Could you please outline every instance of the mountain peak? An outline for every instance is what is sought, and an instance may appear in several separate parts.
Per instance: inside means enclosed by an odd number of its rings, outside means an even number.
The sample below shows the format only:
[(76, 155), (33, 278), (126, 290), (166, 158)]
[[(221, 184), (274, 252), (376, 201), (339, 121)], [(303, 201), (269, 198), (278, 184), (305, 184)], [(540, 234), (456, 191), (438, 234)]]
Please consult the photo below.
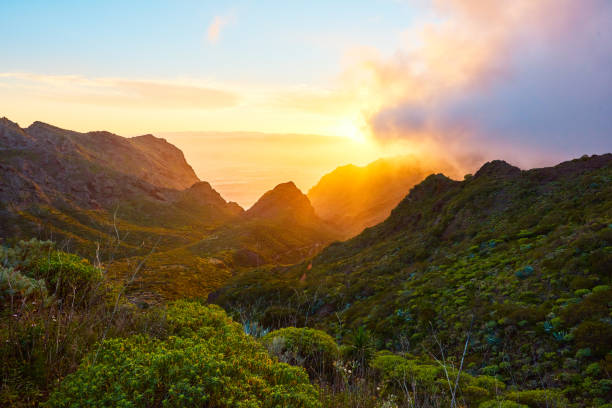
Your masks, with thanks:
[(25, 129), (27, 132), (39, 130), (55, 130), (64, 131), (66, 130), (60, 128), (41, 121), (35, 121), (29, 126)]
[(284, 183), (279, 184), (272, 189), (271, 192), (275, 192), (278, 194), (282, 193), (289, 194), (298, 194), (303, 195), (303, 194), (297, 187), (293, 181), (289, 181)]
[(0, 148), (7, 149), (23, 148), (30, 145), (33, 141), (31, 137), (25, 133), (23, 129), (16, 123), (3, 116), (0, 120)]
[(517, 167), (511, 165), (505, 161), (501, 160), (494, 160), (484, 164), (480, 169), (476, 172), (475, 177), (489, 176), (490, 177), (512, 177), (520, 174), (521, 170)]
[(2, 117), (1, 119), (0, 117), (0, 126), (3, 127), (19, 128), (20, 130), (20, 126), (17, 123), (12, 121), (6, 117)]
[(316, 217), (314, 210), (307, 196), (302, 193), (292, 181), (278, 185), (266, 193), (246, 212), (247, 216), (261, 218), (274, 218), (286, 216), (307, 217)]

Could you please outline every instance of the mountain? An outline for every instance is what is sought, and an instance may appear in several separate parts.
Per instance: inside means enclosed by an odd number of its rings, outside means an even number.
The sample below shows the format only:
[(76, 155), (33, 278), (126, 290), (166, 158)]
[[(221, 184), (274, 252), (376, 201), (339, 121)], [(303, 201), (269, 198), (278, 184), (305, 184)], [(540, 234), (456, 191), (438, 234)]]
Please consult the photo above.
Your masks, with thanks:
[[(6, 153), (11, 155), (11, 162), (15, 163), (17, 159), (28, 160), (22, 153), (27, 152), (32, 160), (43, 159), (35, 163), (43, 166), (44, 170), (52, 174), (62, 173), (65, 182), (76, 184), (80, 179), (73, 179), (77, 174), (70, 170), (89, 170), (95, 172), (104, 169), (104, 176), (112, 172), (134, 177), (156, 187), (181, 190), (189, 187), (199, 180), (179, 149), (162, 139), (149, 135), (130, 138), (126, 138), (107, 132), (94, 132), (82, 133), (66, 130), (39, 121), (24, 129), (4, 117), (0, 122), (0, 148)], [(99, 191), (102, 200), (105, 191)], [(88, 169), (83, 169), (83, 164), (87, 164)]]
[(388, 217), (391, 211), (405, 196), (412, 187), (433, 172), (450, 171), (452, 175), (456, 175), (457, 171), (447, 164), (437, 160), (424, 161), (414, 156), (400, 156), (391, 158), (383, 158), (362, 167), (351, 165), (342, 166), (323, 176), (317, 184), (309, 190), (308, 196), (318, 215), (323, 219), (331, 222), (342, 231), (343, 236), (347, 238), (357, 235), (365, 228), (378, 224)]
[(267, 192), (250, 208), (245, 212), (241, 218), (218, 229), (213, 240), (207, 238), (197, 245), (198, 250), (220, 252), (235, 248), (238, 243), (241, 249), (235, 253), (231, 263), (242, 266), (259, 266), (265, 264), (291, 264), (317, 253), (326, 245), (339, 237), (337, 231), (317, 216), (307, 197), (291, 181), (279, 185)]
[(134, 279), (133, 297), (169, 298), (205, 296), (242, 268), (266, 264), (290, 264), (313, 255), (338, 236), (314, 212), (306, 196), (292, 183), (286, 183), (265, 194), (247, 213), (236, 203), (228, 202), (207, 182), (199, 180), (179, 149), (164, 140), (151, 135), (126, 138), (107, 132), (80, 133), (37, 122), (25, 129), (3, 117), (0, 124), (0, 239), (15, 241), (34, 237), (55, 240), (63, 248), (106, 263), (110, 275), (117, 279), (126, 279), (140, 263), (139, 274)]
[(332, 244), (312, 259), (290, 267), (261, 268), (234, 278), (209, 298), (231, 310), (251, 310), (250, 320), (272, 327), (307, 324), (348, 340), (353, 330), (362, 327), (373, 335), (378, 348), (424, 356), (443, 347), (448, 356), (458, 362), (466, 346), (465, 367), (468, 373), (494, 375), (516, 389), (554, 389), (583, 406), (594, 406), (610, 398), (609, 376), (612, 366), (612, 153), (572, 160), (553, 167), (523, 171), (503, 161), (490, 161), (474, 174), (459, 182), (440, 174), (431, 175), (413, 188), (386, 220), (346, 242)]
[(65, 240), (90, 255), (96, 250), (97, 242), (110, 242), (115, 238), (117, 226), (127, 235), (121, 239), (120, 252), (125, 254), (137, 252), (143, 241), (153, 242), (160, 241), (166, 246), (173, 247), (189, 242), (189, 235), (203, 236), (199, 233), (170, 230), (198, 227), (204, 229), (220, 225), (243, 212), (235, 203), (227, 203), (206, 183), (202, 184), (186, 161), (181, 151), (164, 140), (148, 135), (132, 138), (126, 138), (107, 132), (80, 133), (37, 122), (26, 128), (22, 128), (4, 117), (0, 122), (0, 149), (2, 156), (0, 163), (0, 196), (3, 227), (1, 235), (6, 238), (39, 236)]
[(289, 218), (301, 221), (319, 221), (311, 204), (307, 196), (298, 189), (293, 182), (287, 182), (276, 186), (275, 188), (265, 193), (251, 208), (246, 211), (245, 216), (252, 219), (258, 218), (271, 219), (284, 219)]
[[(307, 198), (293, 183), (283, 183), (267, 192), (246, 212), (236, 205), (235, 212), (236, 217), (218, 227), (210, 229), (203, 237), (183, 246), (138, 257), (126, 259), (115, 263), (114, 274), (120, 277), (128, 276), (137, 263), (144, 261), (134, 281), (131, 296), (139, 301), (155, 301), (188, 297), (202, 297), (219, 288), (233, 275), (239, 275), (250, 268), (265, 265), (289, 265), (313, 256), (338, 237), (338, 233), (326, 223), (317, 217)], [(187, 194), (192, 194), (194, 189), (203, 190), (202, 194), (215, 196), (220, 204), (224, 201), (206, 183), (202, 182), (187, 190)]]

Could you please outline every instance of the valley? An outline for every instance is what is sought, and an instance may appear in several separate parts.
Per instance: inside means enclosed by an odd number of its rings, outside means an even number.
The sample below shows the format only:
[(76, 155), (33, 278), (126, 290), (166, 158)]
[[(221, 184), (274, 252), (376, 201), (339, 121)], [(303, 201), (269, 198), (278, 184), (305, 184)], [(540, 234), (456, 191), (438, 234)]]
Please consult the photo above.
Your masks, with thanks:
[[(343, 166), (326, 175), (306, 195), (288, 180), (262, 195), (248, 210), (226, 200), (207, 182), (199, 179), (176, 147), (152, 135), (127, 138), (105, 132), (78, 133), (38, 122), (25, 129), (5, 118), (0, 123), (0, 175), (2, 262), (4, 361), (2, 402), (16, 404), (19, 397), (35, 404), (48, 397), (52, 407), (81, 402), (69, 390), (96, 374), (102, 383), (93, 387), (110, 387), (116, 380), (105, 365), (94, 360), (99, 352), (111, 359), (126, 358), (125, 376), (137, 365), (158, 376), (166, 375), (138, 356), (178, 347), (186, 354), (204, 347), (215, 353), (224, 341), (254, 350), (253, 355), (235, 354), (236, 359), (266, 358), (305, 368), (294, 373), (304, 394), (285, 394), (298, 406), (356, 406), (380, 399), (410, 405), (410, 400), (422, 398), (419, 406), (444, 406), (460, 398), (466, 406), (543, 407), (581, 407), (604, 401), (611, 395), (612, 293), (612, 154), (585, 156), (552, 167), (522, 170), (501, 160), (490, 161), (460, 181), (445, 176), (458, 171), (442, 162), (425, 165), (414, 156), (381, 159), (365, 167)], [(193, 381), (186, 361), (177, 366), (180, 381)], [(263, 373), (270, 387), (281, 386), (274, 368)], [(133, 351), (121, 357), (112, 353), (113, 341)], [(458, 392), (443, 385), (449, 371), (459, 386)], [(413, 390), (402, 389), (402, 376), (413, 376)], [(65, 376), (66, 380), (55, 392), (45, 384)], [(170, 395), (160, 382), (151, 395)], [(244, 392), (262, 401), (265, 395), (253, 389)], [(64, 348), (52, 349), (46, 339), (52, 337)], [(205, 388), (222, 400), (228, 392)], [(118, 399), (136, 391), (120, 388)]]

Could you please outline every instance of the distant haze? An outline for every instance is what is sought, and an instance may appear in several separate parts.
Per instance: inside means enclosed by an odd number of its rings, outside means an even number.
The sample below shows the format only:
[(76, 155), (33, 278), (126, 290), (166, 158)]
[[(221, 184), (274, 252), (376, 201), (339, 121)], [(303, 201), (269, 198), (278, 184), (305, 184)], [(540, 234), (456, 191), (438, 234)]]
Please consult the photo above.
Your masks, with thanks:
[(207, 181), (227, 200), (238, 202), (241, 206), (248, 208), (264, 193), (280, 183), (292, 181), (305, 193), (325, 174), (344, 164), (366, 164), (382, 156), (387, 156), (399, 153), (396, 148), (386, 150), (369, 142), (361, 142), (346, 138), (314, 135), (274, 134), (247, 132), (176, 132), (174, 133), (156, 133), (156, 136), (163, 137), (180, 148), (200, 179)]

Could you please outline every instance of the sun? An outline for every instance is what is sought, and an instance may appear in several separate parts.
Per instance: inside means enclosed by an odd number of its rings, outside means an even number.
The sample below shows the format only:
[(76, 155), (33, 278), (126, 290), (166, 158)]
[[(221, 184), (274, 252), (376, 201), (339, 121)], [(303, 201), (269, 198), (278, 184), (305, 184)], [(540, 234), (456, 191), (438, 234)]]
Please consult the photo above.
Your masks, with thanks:
[(338, 124), (333, 131), (333, 134), (337, 136), (347, 138), (351, 140), (356, 142), (365, 143), (367, 139), (366, 127), (362, 120), (354, 118), (344, 118)]

